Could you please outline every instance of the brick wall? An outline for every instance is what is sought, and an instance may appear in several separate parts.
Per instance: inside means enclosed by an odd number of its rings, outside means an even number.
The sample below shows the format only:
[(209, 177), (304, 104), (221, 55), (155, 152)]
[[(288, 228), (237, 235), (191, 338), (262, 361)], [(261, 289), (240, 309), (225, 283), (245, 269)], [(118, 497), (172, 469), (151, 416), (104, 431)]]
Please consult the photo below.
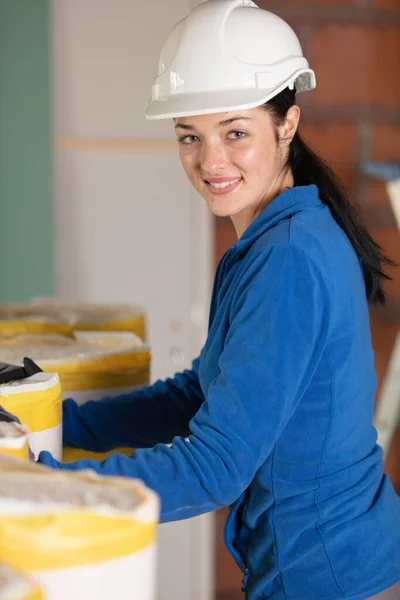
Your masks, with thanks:
[[(392, 258), (400, 264), (400, 234), (397, 228), (384, 185), (361, 174), (360, 165), (363, 160), (400, 161), (400, 0), (297, 0), (276, 2), (256, 1), (260, 6), (278, 14), (290, 23), (299, 36), (306, 56), (317, 77), (317, 88), (313, 92), (299, 95), (302, 117), (300, 129), (304, 138), (315, 151), (329, 162), (348, 188), (374, 238)], [(387, 270), (394, 279), (385, 286), (389, 296), (386, 309), (371, 309), (371, 325), (379, 385), (383, 380), (397, 330), (400, 328), (400, 267)], [(232, 600), (243, 597), (239, 592), (241, 575), (223, 547), (222, 529), (227, 511), (221, 511), (217, 516), (217, 590), (219, 599)], [(216, 263), (230, 245), (236, 241), (230, 220), (218, 219), (216, 223)], [(400, 489), (400, 429), (398, 431), (385, 467), (395, 485)]]

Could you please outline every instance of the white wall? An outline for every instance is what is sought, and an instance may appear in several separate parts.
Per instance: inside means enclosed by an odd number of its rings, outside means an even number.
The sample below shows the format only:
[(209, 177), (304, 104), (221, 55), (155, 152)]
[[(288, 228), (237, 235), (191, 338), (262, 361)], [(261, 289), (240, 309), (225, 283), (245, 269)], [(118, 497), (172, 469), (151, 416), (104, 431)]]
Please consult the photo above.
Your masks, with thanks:
[[(65, 297), (91, 301), (130, 301), (144, 306), (149, 314), (150, 336), (154, 352), (153, 373), (156, 378), (171, 374), (171, 368), (181, 368), (199, 348), (207, 319), (206, 306), (196, 309), (197, 323), (184, 319), (193, 293), (189, 280), (194, 251), (198, 253), (191, 226), (199, 221), (208, 226), (208, 215), (200, 199), (194, 198), (178, 160), (171, 121), (149, 122), (144, 119), (144, 106), (157, 65), (160, 47), (170, 27), (187, 13), (190, 0), (177, 0), (173, 2), (139, 3), (128, 0), (59, 0), (53, 2), (53, 57), (55, 130), (57, 149), (56, 155), (57, 241), (57, 291)], [(201, 269), (211, 247), (209, 243), (200, 261)], [(160, 303), (168, 311), (168, 320), (160, 309)], [(208, 271), (202, 280), (207, 288)], [(198, 337), (191, 349), (192, 336)]]
[[(57, 292), (60, 297), (85, 301), (133, 303), (145, 307), (149, 318), (149, 339), (153, 349), (153, 379), (168, 376), (188, 365), (198, 352), (206, 336), (212, 265), (212, 221), (206, 207), (191, 189), (180, 166), (174, 141), (171, 122), (147, 122), (144, 118), (144, 106), (157, 65), (162, 42), (173, 24), (186, 15), (190, 7), (190, 0), (179, 0), (142, 3), (125, 0), (52, 0), (54, 111), (56, 154), (55, 184), (57, 255)], [(210, 515), (189, 521), (160, 527), (159, 600), (211, 600), (213, 593), (213, 520)]]

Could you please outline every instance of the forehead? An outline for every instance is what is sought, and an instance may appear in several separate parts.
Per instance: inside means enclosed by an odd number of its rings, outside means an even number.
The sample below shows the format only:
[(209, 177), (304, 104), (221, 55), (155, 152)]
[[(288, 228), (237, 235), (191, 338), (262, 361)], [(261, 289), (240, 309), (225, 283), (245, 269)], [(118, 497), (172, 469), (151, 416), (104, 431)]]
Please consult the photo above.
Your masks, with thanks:
[(233, 111), (185, 117), (178, 117), (174, 119), (175, 127), (183, 126), (184, 127), (201, 128), (210, 127), (217, 128), (227, 126), (233, 122), (239, 120), (245, 120), (249, 122), (256, 121), (266, 117), (267, 113), (264, 109), (259, 107), (251, 109)]

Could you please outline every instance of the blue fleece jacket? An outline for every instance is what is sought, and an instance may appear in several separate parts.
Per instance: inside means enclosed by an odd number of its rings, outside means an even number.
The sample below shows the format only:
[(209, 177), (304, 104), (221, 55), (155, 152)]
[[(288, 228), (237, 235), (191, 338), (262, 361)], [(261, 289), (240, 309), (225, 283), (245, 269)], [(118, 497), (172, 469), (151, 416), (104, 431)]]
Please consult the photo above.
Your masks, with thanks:
[(124, 445), (139, 448), (130, 458), (116, 453), (102, 462), (84, 460), (63, 466), (44, 452), (39, 460), (53, 468), (72, 469), (92, 468), (100, 473), (138, 477), (161, 495), (163, 521), (173, 521), (231, 505), (225, 531), (225, 543), (244, 573), (244, 586), (248, 600), (363, 600), (400, 580), (400, 502), (383, 470), (381, 449), (376, 445), (376, 432), (372, 424), (376, 381), (364, 280), (360, 263), (347, 237), (321, 202), (315, 185), (290, 189), (272, 201), (221, 260), (216, 275), (212, 299), (208, 337), (200, 357), (194, 361), (192, 369), (138, 392), (78, 407), (71, 399), (64, 403), (64, 445), (104, 452)]

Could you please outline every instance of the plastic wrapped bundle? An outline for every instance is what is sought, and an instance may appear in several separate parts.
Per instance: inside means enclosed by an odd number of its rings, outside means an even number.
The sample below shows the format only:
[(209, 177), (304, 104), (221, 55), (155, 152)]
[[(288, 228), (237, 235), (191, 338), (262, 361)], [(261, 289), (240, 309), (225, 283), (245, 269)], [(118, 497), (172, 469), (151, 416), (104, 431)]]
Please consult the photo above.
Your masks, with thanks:
[(123, 331), (132, 332), (144, 341), (146, 336), (146, 319), (143, 311), (137, 308), (124, 306), (78, 304), (52, 300), (42, 300), (30, 305), (10, 305), (0, 306), (0, 334), (6, 337), (12, 337), (24, 334), (51, 334), (72, 335), (73, 331)]
[[(136, 335), (129, 333), (103, 332), (76, 332), (74, 338), (52, 335), (27, 335), (4, 340), (0, 344), (0, 361), (22, 364), (24, 356), (29, 355), (46, 372), (58, 372), (64, 398), (72, 398), (80, 405), (89, 400), (97, 400), (106, 396), (112, 397), (138, 389), (149, 384), (151, 355), (147, 346)], [(76, 449), (64, 448), (63, 462), (71, 462), (85, 458), (104, 459), (109, 453), (97, 453)], [(130, 448), (118, 448), (111, 453), (119, 452), (129, 455), (134, 451)], [(61, 460), (57, 454), (52, 455)]]
[(28, 305), (4, 305), (0, 307), (0, 335), (3, 337), (11, 337), (24, 334), (37, 334), (41, 333), (52, 334), (50, 333), (69, 335), (72, 329), (70, 324), (61, 320), (54, 315), (46, 314), (41, 310)]
[(22, 364), (23, 356), (29, 356), (46, 372), (58, 372), (60, 379), (64, 398), (71, 397), (80, 405), (89, 400), (96, 400), (105, 396), (114, 396), (148, 385), (150, 376), (150, 352), (141, 339), (131, 333), (103, 332), (74, 332), (74, 338), (54, 335), (25, 335), (2, 341), (0, 345), (0, 361)]
[[(29, 429), (28, 441), (30, 447), (36, 459), (42, 450), (48, 450), (59, 461), (62, 457), (62, 396), (60, 382), (57, 373), (38, 373), (30, 377), (16, 381), (0, 384), (0, 406), (13, 415), (17, 416), (21, 423)], [(15, 444), (22, 443), (22, 437), (18, 443), (16, 437)], [(10, 444), (11, 440), (6, 443)]]
[(5, 562), (15, 568), (29, 572), (43, 590), (48, 600), (86, 600), (91, 597), (100, 600), (130, 600), (134, 597), (141, 600), (155, 600), (156, 525), (159, 518), (159, 501), (155, 493), (145, 487), (141, 482), (125, 478), (100, 477), (91, 472), (54, 472), (39, 465), (0, 456), (0, 555)]
[(0, 600), (44, 600), (44, 597), (37, 586), (33, 582), (31, 579), (21, 572), (18, 572), (6, 565), (0, 562)]
[(126, 305), (118, 305), (75, 303), (61, 300), (44, 298), (35, 300), (32, 305), (37, 309), (72, 325), (72, 331), (109, 331), (130, 332), (136, 335), (144, 341), (146, 338), (146, 318), (143, 310), (137, 307)]
[(27, 427), (15, 421), (10, 421), (2, 420), (2, 410), (0, 406), (0, 453), (23, 459), (28, 459), (29, 457), (28, 435), (29, 431)]

